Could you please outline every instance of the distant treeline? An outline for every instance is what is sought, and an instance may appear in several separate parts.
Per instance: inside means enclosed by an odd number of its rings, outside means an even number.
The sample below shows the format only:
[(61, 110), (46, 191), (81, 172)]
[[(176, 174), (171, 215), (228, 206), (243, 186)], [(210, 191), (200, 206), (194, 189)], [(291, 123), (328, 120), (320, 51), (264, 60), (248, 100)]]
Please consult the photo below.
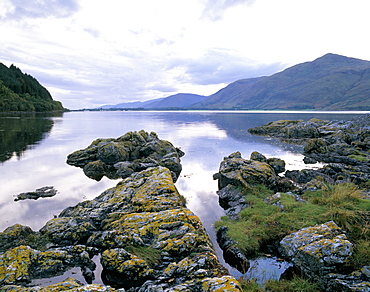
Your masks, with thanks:
[(0, 62), (0, 112), (16, 112), (21, 111), (36, 112), (63, 111), (64, 109), (60, 101), (53, 101), (52, 97), (46, 88), (41, 85), (35, 78), (27, 74), (23, 73), (20, 69), (13, 65), (12, 64), (9, 68)]

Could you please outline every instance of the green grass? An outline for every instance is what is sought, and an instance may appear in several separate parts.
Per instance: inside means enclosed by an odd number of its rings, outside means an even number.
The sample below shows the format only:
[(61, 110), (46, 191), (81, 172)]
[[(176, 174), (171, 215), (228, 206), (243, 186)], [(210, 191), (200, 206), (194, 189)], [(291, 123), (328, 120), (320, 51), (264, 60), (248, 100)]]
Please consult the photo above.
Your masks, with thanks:
[[(346, 231), (350, 241), (354, 243), (370, 240), (370, 220), (367, 220), (370, 216), (370, 200), (361, 199), (362, 193), (354, 184), (341, 184), (334, 186), (328, 186), (327, 190), (305, 193), (303, 197), (308, 203), (299, 203), (295, 201), (293, 196), (287, 194), (281, 193), (280, 201), (284, 206), (283, 210), (276, 206), (267, 203), (263, 200), (273, 193), (264, 187), (260, 186), (246, 190), (246, 199), (250, 206), (240, 212), (238, 220), (230, 220), (227, 216), (223, 217), (215, 224), (216, 228), (223, 226), (229, 227), (228, 235), (237, 242), (237, 247), (241, 249), (247, 256), (254, 257), (263, 252), (262, 247), (266, 244), (281, 240), (285, 236), (300, 229), (333, 220), (335, 222)], [(353, 265), (358, 267), (361, 257), (369, 258), (365, 248), (355, 249)]]
[(125, 249), (128, 252), (135, 255), (144, 260), (150, 265), (160, 264), (161, 255), (161, 251), (157, 249), (147, 246), (126, 246)]
[(313, 283), (308, 280), (298, 276), (294, 276), (291, 280), (270, 280), (266, 281), (264, 285), (259, 285), (253, 278), (252, 280), (248, 279), (241, 279), (240, 284), (243, 292), (320, 292), (322, 291), (317, 284)]
[(292, 280), (283, 280), (279, 281), (275, 280), (270, 280), (265, 283), (265, 291), (278, 292), (310, 292), (314, 291), (317, 292), (322, 291), (317, 284), (315, 284), (303, 278), (295, 276)]
[(364, 161), (368, 161), (368, 160), (367, 156), (360, 154), (350, 154), (352, 155), (348, 155), (348, 157), (362, 162)]

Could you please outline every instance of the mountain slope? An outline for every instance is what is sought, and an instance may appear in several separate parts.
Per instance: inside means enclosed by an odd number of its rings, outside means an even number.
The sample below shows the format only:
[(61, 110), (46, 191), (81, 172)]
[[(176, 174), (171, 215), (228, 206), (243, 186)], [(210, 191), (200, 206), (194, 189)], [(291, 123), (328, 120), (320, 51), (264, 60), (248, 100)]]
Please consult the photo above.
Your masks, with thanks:
[(180, 93), (163, 98), (155, 99), (142, 102), (138, 101), (136, 102), (122, 103), (114, 105), (105, 105), (98, 108), (105, 109), (133, 109), (137, 108), (150, 109), (168, 109), (183, 108), (187, 108), (194, 104), (202, 101), (206, 99), (206, 97), (201, 95), (184, 93)]
[(61, 103), (53, 100), (50, 94), (45, 87), (44, 87), (33, 77), (27, 74), (21, 73), (23, 72), (12, 64), (9, 68), (0, 62), (0, 112), (21, 111), (62, 111), (64, 109)]
[(100, 109), (128, 109), (141, 108), (145, 108), (149, 107), (153, 104), (158, 102), (162, 100), (164, 98), (158, 98), (160, 99), (155, 99), (142, 102), (140, 101), (124, 103), (122, 103), (114, 105), (105, 105), (98, 108)]
[(365, 61), (333, 54), (327, 54), (311, 62), (299, 64), (286, 69), (283, 71), (267, 77), (240, 80), (233, 83), (209, 97), (205, 101), (193, 105), (192, 108), (213, 109), (297, 109), (336, 110), (370, 110), (370, 61)]
[(155, 109), (162, 108), (187, 108), (196, 103), (201, 102), (206, 99), (206, 97), (201, 95), (192, 94), (184, 93), (180, 93), (178, 94), (172, 95), (165, 98), (157, 102), (152, 104), (145, 108), (151, 108)]

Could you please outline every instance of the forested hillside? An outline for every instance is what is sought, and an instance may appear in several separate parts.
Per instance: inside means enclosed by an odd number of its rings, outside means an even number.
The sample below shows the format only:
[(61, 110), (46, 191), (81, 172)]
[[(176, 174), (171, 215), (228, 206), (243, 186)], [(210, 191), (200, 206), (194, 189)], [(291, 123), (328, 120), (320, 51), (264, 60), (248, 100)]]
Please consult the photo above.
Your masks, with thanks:
[(59, 101), (54, 101), (48, 90), (44, 87), (33, 77), (27, 74), (23, 73), (20, 69), (13, 65), (12, 64), (9, 68), (0, 62), (0, 112), (37, 111), (35, 112), (56, 111), (60, 111), (65, 110)]

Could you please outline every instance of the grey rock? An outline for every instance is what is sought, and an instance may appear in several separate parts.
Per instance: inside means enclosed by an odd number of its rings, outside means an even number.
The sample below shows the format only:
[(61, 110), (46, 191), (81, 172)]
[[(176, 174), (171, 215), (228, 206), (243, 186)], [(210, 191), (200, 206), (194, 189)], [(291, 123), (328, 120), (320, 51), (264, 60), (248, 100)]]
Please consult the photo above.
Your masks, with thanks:
[(156, 133), (148, 133), (142, 130), (138, 132), (129, 132), (119, 138), (101, 139), (97, 139), (90, 144), (86, 149), (79, 150), (72, 153), (67, 157), (67, 163), (74, 166), (83, 168), (85, 175), (98, 181), (104, 176), (106, 176), (111, 179), (126, 178), (135, 172), (139, 172), (150, 167), (160, 166), (159, 165), (167, 167), (171, 171), (172, 179), (176, 182), (182, 170), (180, 159), (185, 153), (179, 149), (173, 146), (170, 142), (159, 139)]

